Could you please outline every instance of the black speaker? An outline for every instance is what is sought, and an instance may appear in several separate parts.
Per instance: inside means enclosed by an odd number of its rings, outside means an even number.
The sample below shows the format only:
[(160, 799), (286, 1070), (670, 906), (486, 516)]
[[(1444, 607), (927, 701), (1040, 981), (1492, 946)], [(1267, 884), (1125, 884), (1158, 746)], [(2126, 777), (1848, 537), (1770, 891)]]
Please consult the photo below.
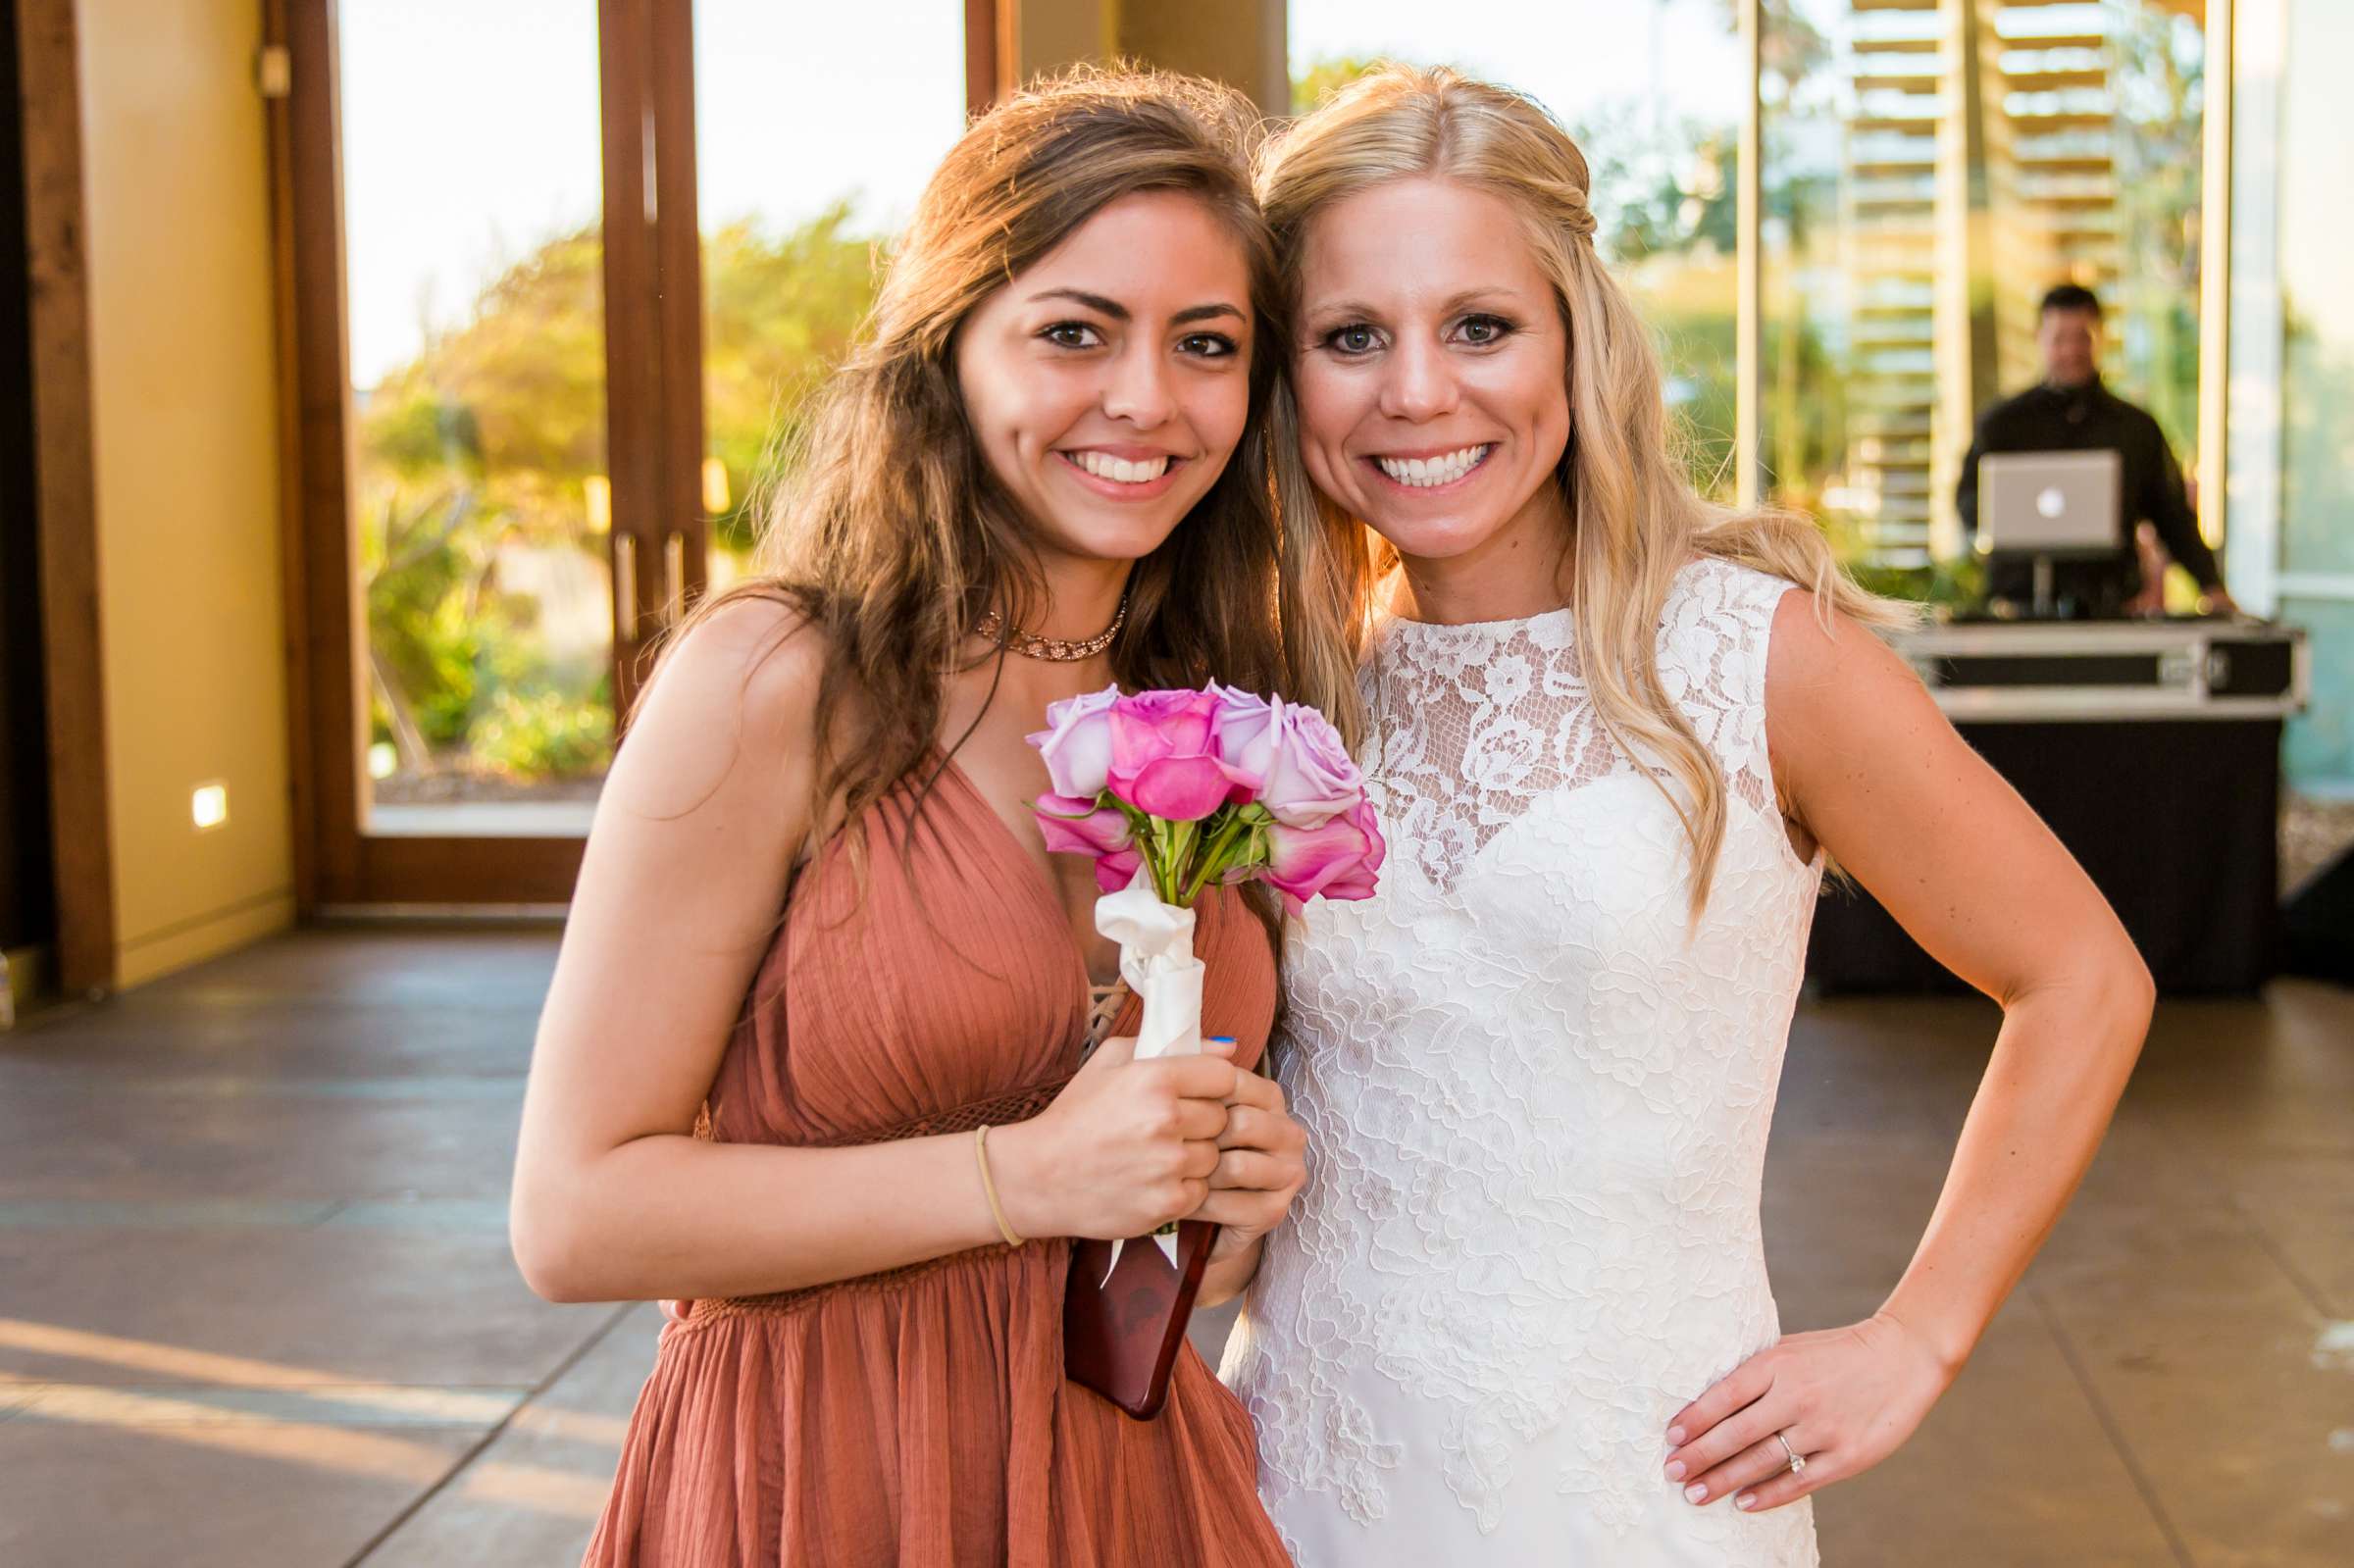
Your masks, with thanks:
[(2291, 893), (2282, 910), (2287, 973), (2329, 980), (2354, 986), (2354, 845), (2349, 845)]

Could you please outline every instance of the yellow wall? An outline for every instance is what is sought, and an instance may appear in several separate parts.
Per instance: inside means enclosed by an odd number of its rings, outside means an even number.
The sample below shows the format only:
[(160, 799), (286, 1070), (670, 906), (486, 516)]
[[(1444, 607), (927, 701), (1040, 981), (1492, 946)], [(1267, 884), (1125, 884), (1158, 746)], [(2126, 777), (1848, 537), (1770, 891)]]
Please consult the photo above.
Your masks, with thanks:
[[(260, 32), (259, 0), (80, 0), (79, 26), (104, 680), (119, 983), (129, 986), (290, 924), (293, 910), (283, 659), (266, 124), (252, 66)], [(191, 792), (210, 780), (228, 784), (229, 823), (200, 835), (191, 824)]]

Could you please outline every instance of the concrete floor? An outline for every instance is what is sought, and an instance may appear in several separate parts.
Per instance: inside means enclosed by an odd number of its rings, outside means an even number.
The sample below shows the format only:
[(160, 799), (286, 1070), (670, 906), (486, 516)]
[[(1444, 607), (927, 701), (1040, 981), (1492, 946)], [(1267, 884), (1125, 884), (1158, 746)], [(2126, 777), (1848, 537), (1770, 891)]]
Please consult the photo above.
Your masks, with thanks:
[[(656, 1329), (650, 1307), (550, 1307), (528, 1293), (507, 1259), (502, 1209), (532, 1026), (554, 952), (549, 936), (421, 932), (292, 936), (114, 1000), (0, 1035), (0, 1564), (283, 1568), (572, 1564), (598, 1508)], [(2284, 983), (2263, 1003), (2170, 1003), (2107, 1149), (2074, 1207), (1964, 1378), (1905, 1452), (1817, 1504), (1826, 1560), (1837, 1568), (2058, 1564), (2284, 1568), (2354, 1563), (2354, 993)], [(1822, 1326), (1868, 1313), (1901, 1269), (1928, 1210), (1995, 1019), (1981, 1003), (1845, 1001), (1801, 1010), (1767, 1176), (1767, 1239), (1787, 1327)]]

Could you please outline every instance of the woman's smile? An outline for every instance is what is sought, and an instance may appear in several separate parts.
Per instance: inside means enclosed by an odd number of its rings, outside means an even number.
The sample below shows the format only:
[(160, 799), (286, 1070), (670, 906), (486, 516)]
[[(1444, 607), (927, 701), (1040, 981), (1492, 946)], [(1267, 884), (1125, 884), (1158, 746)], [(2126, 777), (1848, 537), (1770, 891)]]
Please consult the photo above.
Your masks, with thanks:
[(1390, 486), (1413, 494), (1431, 496), (1455, 493), (1486, 469), (1487, 459), (1499, 443), (1483, 442), (1427, 452), (1374, 454), (1363, 459)]
[(1055, 455), (1069, 472), (1069, 478), (1099, 495), (1121, 501), (1152, 499), (1166, 493), (1192, 459), (1175, 453), (1129, 445), (1106, 444), (1057, 449)]

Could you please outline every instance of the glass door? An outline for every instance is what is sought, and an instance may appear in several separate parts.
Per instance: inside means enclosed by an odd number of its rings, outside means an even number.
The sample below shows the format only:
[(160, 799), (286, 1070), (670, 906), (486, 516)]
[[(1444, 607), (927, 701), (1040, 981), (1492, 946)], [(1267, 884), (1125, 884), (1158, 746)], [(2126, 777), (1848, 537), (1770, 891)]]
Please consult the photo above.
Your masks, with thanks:
[(699, 236), (701, 430), (691, 450), (693, 503), (709, 534), (709, 584), (718, 588), (755, 569), (754, 545), (780, 455), (791, 448), (798, 403), (846, 351), (873, 296), (881, 248), (907, 223), (924, 182), (965, 126), (968, 0), (873, 0), (859, 7), (781, 7), (768, 0), (695, 0), (691, 13), (693, 192)]
[(609, 421), (605, 215), (600, 130), (599, 15), (595, 0), (339, 0), (335, 65), (340, 90), (353, 571), (363, 712), (359, 832), (368, 837), (581, 837), (616, 737), (616, 527)]
[(2354, 246), (2354, 211), (2344, 199), (2343, 114), (2339, 73), (2354, 65), (2354, 15), (2324, 0), (2292, 0), (2275, 25), (2294, 47), (2280, 59), (2276, 151), (2277, 177), (2277, 610), (2281, 618), (2309, 630), (2314, 697), (2307, 711), (2289, 725), (2284, 761), (2291, 784), (2306, 800), (2305, 857), (2318, 864), (2354, 838), (2354, 480), (2346, 458), (2354, 449), (2354, 307), (2344, 287), (2346, 258)]
[(708, 587), (747, 571), (757, 504), (796, 398), (843, 354), (873, 291), (875, 255), (995, 75), (995, 7), (984, 0), (884, 0), (857, 11), (779, 6), (771, 0), (289, 0), (265, 12), (291, 84), (273, 124), (285, 303), (288, 483), (295, 500), (288, 603), (297, 751), (298, 885), (305, 909), (425, 904), (555, 906), (568, 898), (601, 783), (663, 629)]

